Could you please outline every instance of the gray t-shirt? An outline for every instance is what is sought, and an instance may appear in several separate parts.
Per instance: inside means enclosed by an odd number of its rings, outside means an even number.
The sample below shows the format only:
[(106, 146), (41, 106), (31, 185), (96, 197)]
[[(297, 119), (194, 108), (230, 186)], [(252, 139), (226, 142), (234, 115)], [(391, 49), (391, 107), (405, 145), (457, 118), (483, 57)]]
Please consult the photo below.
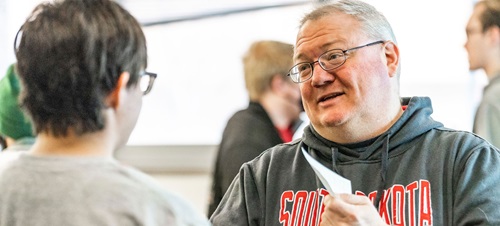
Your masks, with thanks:
[(169, 225), (188, 226), (209, 225), (208, 220), (177, 196), (164, 190), (154, 179), (132, 168), (123, 165), (112, 159), (96, 158), (41, 157), (22, 153), (19, 157), (10, 162), (0, 173), (0, 226), (33, 226), (37, 225), (66, 226), (121, 226), (136, 225), (159, 226)]

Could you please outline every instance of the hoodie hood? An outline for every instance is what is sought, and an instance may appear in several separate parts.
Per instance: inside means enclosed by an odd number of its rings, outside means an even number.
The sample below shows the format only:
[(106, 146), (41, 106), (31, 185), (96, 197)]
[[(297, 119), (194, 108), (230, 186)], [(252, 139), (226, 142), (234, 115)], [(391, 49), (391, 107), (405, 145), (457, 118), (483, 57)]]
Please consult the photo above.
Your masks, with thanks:
[[(315, 154), (321, 156), (320, 158), (331, 160), (334, 158), (340, 162), (345, 162), (353, 160), (376, 160), (382, 158), (382, 152), (386, 151), (391, 155), (403, 150), (397, 147), (403, 146), (410, 141), (430, 130), (439, 127), (443, 127), (443, 124), (432, 119), (431, 115), (433, 111), (430, 98), (426, 97), (412, 97), (410, 98), (402, 98), (402, 105), (407, 107), (402, 115), (391, 128), (373, 140), (366, 141), (358, 143), (360, 145), (350, 144), (346, 146), (327, 140), (317, 133), (310, 125), (304, 130), (303, 143), (311, 149), (315, 150)], [(363, 146), (360, 148), (348, 148), (347, 146), (351, 147), (358, 146)], [(365, 142), (372, 143), (369, 145), (362, 145)], [(332, 150), (338, 150), (338, 153), (332, 153)], [(336, 155), (335, 158), (331, 156)]]
[(405, 144), (410, 145), (412, 140), (432, 129), (443, 126), (442, 124), (433, 120), (430, 116), (433, 112), (430, 98), (426, 97), (413, 97), (411, 98), (402, 98), (402, 104), (405, 110), (402, 115), (391, 128), (379, 136), (366, 141), (353, 144), (341, 145), (324, 138), (316, 132), (312, 126), (308, 126), (304, 131), (303, 142), (308, 148), (308, 151), (311, 155), (323, 160), (322, 162), (329, 161), (332, 169), (338, 173), (338, 163), (353, 161), (380, 161), (380, 178), (381, 182), (377, 190), (377, 195), (374, 202), (375, 207), (378, 207), (381, 198), (386, 184), (386, 178), (389, 161), (390, 156), (406, 150)]

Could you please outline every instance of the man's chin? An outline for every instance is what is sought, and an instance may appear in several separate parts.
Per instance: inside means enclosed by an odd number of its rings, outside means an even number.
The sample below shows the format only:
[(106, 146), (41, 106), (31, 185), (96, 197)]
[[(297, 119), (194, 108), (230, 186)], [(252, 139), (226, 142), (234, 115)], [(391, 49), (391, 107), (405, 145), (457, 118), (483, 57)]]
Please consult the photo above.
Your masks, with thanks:
[(345, 118), (343, 117), (335, 117), (329, 116), (328, 118), (324, 118), (322, 121), (322, 125), (326, 126), (324, 127), (329, 127), (333, 128), (334, 127), (338, 127), (342, 126), (345, 122)]
[(476, 66), (471, 66), (473, 65), (469, 64), (469, 71), (471, 72), (475, 72), (475, 71), (480, 69), (480, 67)]

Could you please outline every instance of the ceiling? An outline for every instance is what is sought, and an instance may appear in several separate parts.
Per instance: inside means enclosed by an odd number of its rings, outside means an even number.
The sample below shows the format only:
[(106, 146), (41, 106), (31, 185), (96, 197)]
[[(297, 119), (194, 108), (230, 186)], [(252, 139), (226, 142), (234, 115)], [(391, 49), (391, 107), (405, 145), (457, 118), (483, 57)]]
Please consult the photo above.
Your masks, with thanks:
[(197, 0), (117, 0), (122, 6), (131, 12), (139, 21), (144, 26), (146, 26), (184, 21), (189, 20), (193, 20), (216, 16), (252, 11), (270, 8), (283, 7), (310, 3), (314, 0), (226, 0), (212, 0), (209, 2)]

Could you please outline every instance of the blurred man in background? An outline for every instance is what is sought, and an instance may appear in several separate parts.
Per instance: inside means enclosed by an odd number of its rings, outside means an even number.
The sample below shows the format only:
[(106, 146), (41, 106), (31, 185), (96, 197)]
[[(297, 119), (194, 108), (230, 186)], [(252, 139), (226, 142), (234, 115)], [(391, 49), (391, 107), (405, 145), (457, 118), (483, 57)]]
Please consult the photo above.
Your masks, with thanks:
[(484, 89), (482, 99), (476, 112), (473, 127), (473, 132), (484, 138), (494, 145), (500, 148), (500, 0), (485, 0), (477, 2), (466, 27), (467, 40), (465, 47), (468, 53), (469, 64), (470, 70), (482, 69), (486, 73), (489, 83)]

